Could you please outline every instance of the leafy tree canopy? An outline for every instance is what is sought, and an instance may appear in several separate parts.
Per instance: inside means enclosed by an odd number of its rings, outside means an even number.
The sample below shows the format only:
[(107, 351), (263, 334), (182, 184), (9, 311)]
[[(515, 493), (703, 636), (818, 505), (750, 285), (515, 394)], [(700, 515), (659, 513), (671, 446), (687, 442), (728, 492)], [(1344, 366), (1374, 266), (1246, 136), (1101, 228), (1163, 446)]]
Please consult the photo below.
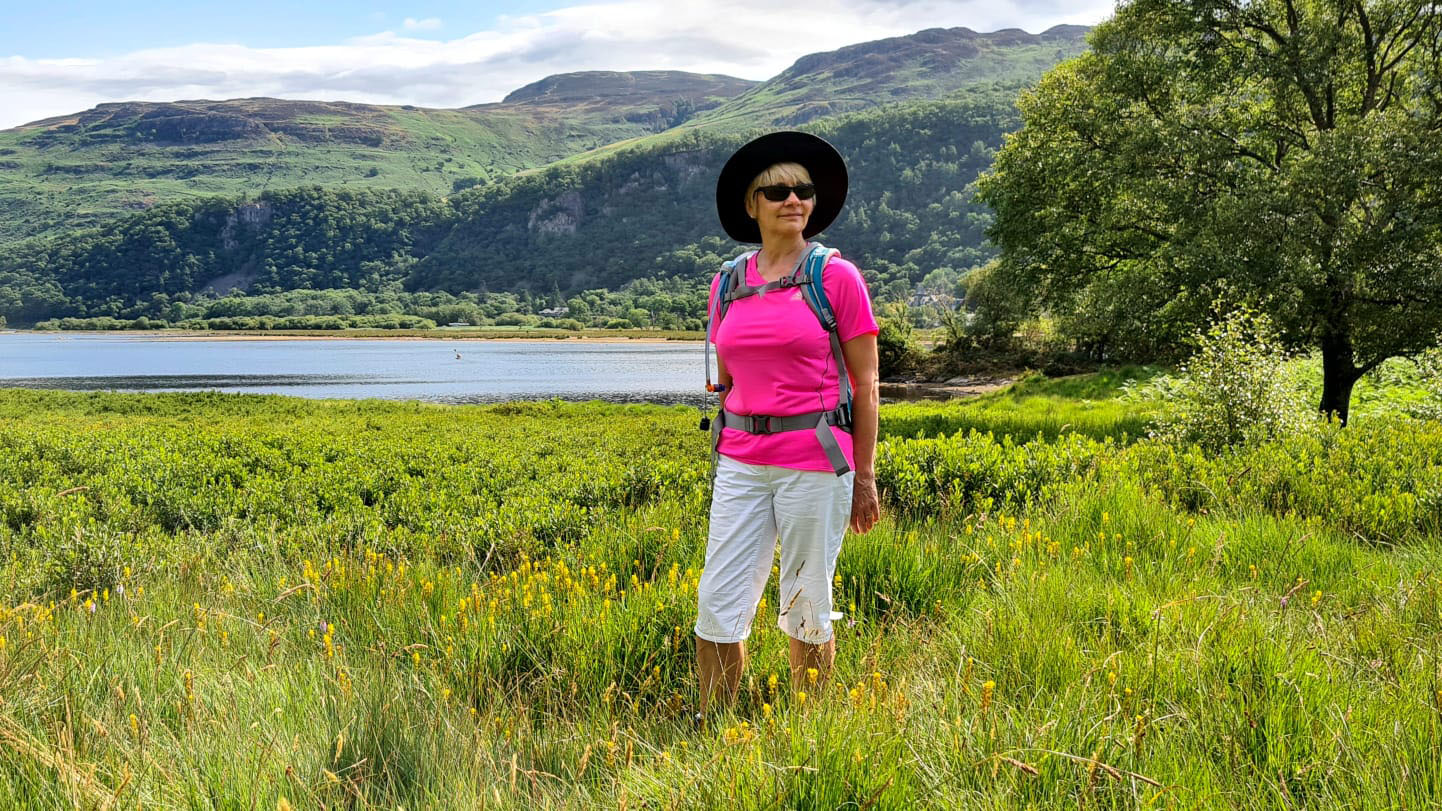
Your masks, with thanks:
[(997, 274), (1058, 315), (1074, 334), (1100, 354), (1144, 356), (1167, 351), (1202, 322), (1217, 297), (1245, 303), (1269, 314), (1290, 345), (1320, 348), (1325, 363), (1321, 410), (1346, 418), (1352, 385), (1364, 373), (1391, 356), (1413, 353), (1436, 341), (1442, 321), (1442, 6), (1421, 0), (1133, 0), (1092, 33), (1090, 52), (1055, 69), (1019, 101), (1024, 125), (1008, 142), (979, 186), (996, 213), (990, 235), (1003, 251)]

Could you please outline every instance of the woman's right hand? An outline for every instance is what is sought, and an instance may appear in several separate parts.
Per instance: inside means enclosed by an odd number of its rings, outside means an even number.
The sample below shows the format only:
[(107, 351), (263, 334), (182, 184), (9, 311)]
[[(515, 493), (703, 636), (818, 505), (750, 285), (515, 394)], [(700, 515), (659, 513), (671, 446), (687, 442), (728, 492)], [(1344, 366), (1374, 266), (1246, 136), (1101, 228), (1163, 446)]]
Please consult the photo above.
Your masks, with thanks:
[(879, 498), (873, 473), (857, 473), (854, 479), (850, 527), (855, 534), (865, 534), (871, 530), (880, 518)]

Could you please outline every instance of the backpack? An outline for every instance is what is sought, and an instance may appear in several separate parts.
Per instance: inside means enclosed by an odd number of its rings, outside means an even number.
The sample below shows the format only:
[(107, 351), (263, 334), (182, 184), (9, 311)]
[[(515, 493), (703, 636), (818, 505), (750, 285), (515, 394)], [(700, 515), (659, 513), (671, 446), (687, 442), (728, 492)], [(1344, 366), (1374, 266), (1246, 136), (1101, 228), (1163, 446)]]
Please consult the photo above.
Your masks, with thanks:
[(828, 334), (838, 375), (839, 394), (837, 409), (787, 416), (741, 415), (721, 409), (714, 420), (702, 419), (703, 430), (709, 427), (712, 433), (713, 470), (722, 427), (729, 427), (755, 434), (766, 434), (795, 430), (814, 430), (837, 476), (847, 473), (850, 468), (840, 447), (830, 429), (833, 424), (850, 433), (853, 396), (839, 337), (837, 320), (823, 286), (824, 267), (839, 252), (814, 242), (808, 244), (792, 271), (778, 279), (762, 286), (747, 285), (745, 279), (746, 266), (756, 251), (749, 251), (724, 264), (719, 276), (714, 307), (708, 310), (706, 344), (706, 388), (708, 392), (722, 392), (725, 386), (711, 381), (710, 345), (731, 304), (736, 300), (780, 289), (800, 288), (802, 296), (822, 327)]

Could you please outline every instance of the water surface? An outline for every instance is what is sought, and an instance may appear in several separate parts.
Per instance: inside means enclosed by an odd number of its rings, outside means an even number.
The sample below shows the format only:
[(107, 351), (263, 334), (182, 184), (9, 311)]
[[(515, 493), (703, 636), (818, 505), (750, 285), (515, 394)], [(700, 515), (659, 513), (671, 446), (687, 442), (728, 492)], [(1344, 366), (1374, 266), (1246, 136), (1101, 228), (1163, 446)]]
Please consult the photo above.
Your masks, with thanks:
[(24, 333), (0, 333), (0, 388), (22, 387), (79, 390), (158, 391), (212, 390), (282, 394), (312, 398), (373, 398), (418, 400), (446, 403), (482, 403), (528, 399), (604, 400), (612, 402), (701, 403), (703, 394), (702, 345), (698, 342), (589, 342), (574, 340), (349, 339), (312, 338), (248, 340), (180, 339), (143, 335)]

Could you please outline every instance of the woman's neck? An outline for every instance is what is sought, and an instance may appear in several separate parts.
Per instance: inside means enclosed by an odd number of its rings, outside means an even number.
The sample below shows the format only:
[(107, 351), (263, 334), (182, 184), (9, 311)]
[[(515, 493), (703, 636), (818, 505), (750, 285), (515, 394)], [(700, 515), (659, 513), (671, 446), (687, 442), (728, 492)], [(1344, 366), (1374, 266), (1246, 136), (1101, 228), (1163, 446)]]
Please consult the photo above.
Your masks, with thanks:
[(756, 258), (758, 273), (768, 281), (773, 281), (789, 272), (805, 249), (808, 242), (797, 232), (796, 234), (768, 239), (764, 233), (762, 246)]

